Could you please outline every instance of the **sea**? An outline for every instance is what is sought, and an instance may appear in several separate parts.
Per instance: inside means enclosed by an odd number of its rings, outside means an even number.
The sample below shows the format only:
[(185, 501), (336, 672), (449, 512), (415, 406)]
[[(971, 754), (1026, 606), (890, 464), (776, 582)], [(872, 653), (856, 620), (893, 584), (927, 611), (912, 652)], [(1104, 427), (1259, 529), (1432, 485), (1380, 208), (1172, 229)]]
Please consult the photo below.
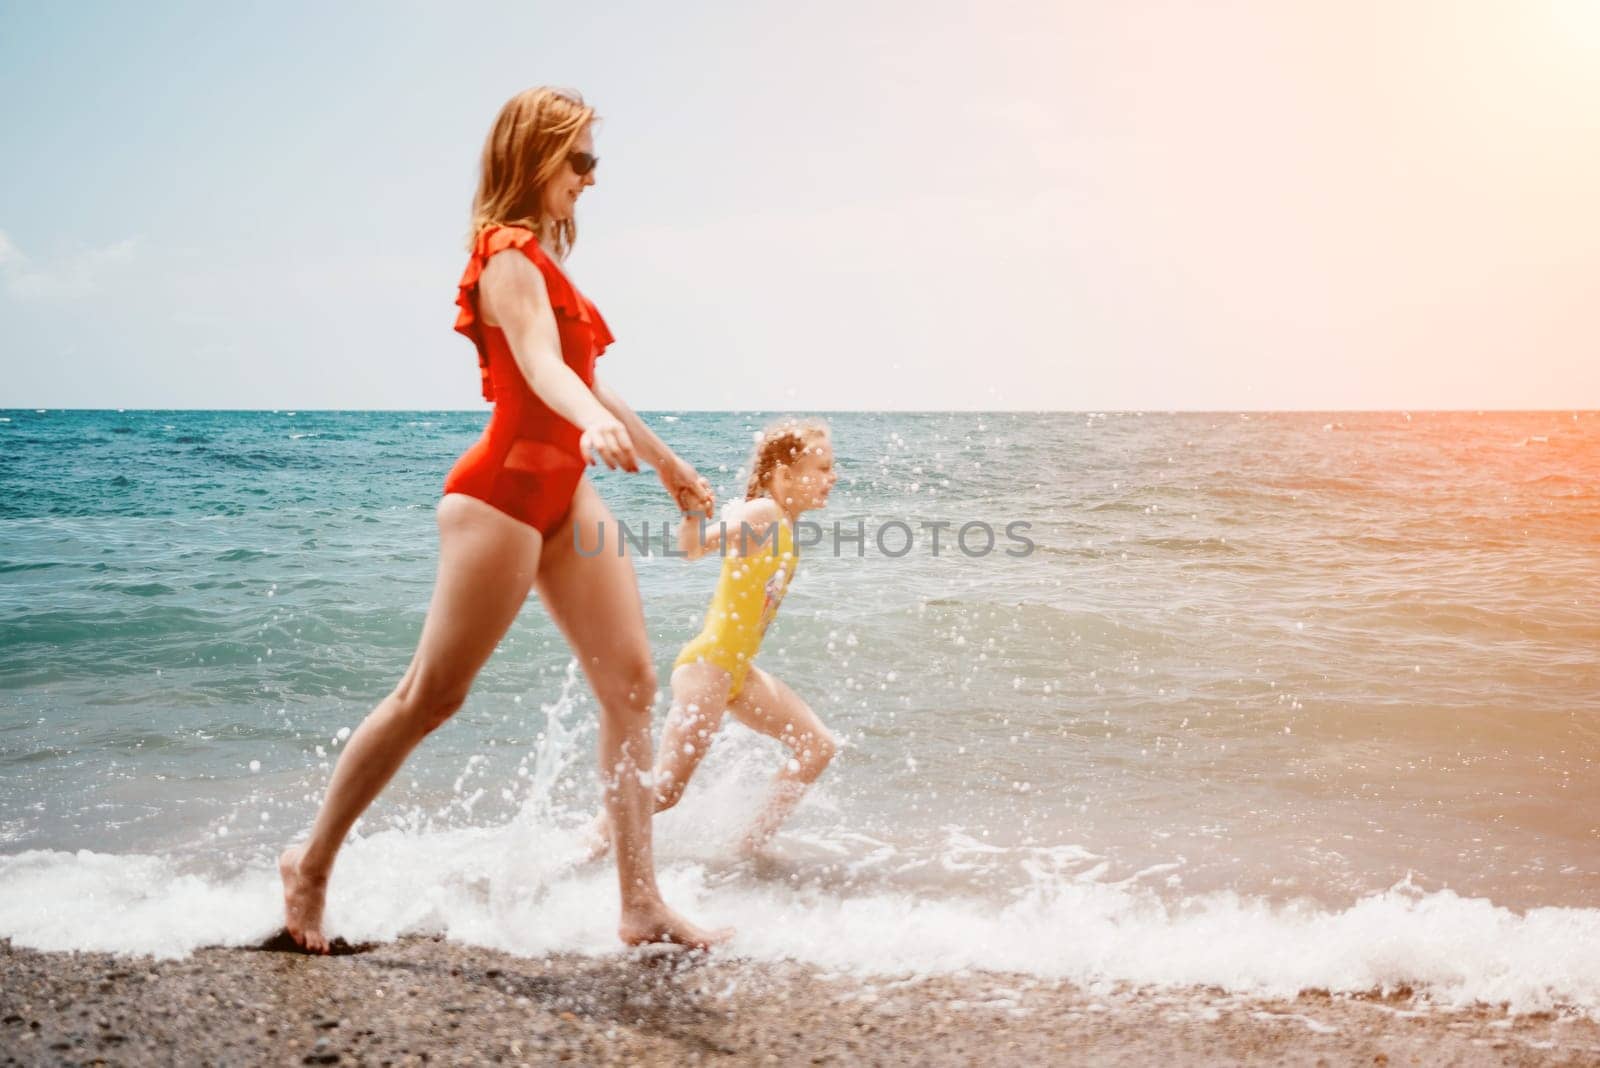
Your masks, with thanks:
[[(657, 866), (667, 901), (701, 922), (738, 928), (727, 953), (872, 976), (994, 970), (1093, 985), (1210, 987), (1247, 994), (1410, 990), (1429, 1004), (1600, 1011), (1600, 412), (1393, 412), (816, 413), (831, 423), (839, 478), (757, 662), (803, 696), (843, 744), (840, 754), (763, 856), (746, 860), (736, 846), (784, 757), (776, 743), (729, 723), (678, 807), (656, 820)], [(434, 512), (445, 472), (486, 423), (480, 411), (102, 411), (0, 410), (0, 936), (20, 947), (174, 956), (202, 946), (259, 944), (282, 925), (273, 857), (306, 832), (346, 737), (405, 671), (425, 615), (437, 560)], [(533, 597), (483, 671), (463, 709), (421, 746), (352, 834), (331, 883), (329, 932), (359, 944), (425, 933), (522, 954), (617, 952), (615, 870), (584, 860), (583, 827), (597, 809), (596, 705), (561, 636)], [(718, 569), (661, 550), (677, 512), (653, 475), (598, 471), (591, 477), (625, 525), (662, 685), (678, 648), (698, 630)], [(741, 496), (752, 438), (776, 412), (646, 412), (659, 435), (710, 479), (721, 501)]]

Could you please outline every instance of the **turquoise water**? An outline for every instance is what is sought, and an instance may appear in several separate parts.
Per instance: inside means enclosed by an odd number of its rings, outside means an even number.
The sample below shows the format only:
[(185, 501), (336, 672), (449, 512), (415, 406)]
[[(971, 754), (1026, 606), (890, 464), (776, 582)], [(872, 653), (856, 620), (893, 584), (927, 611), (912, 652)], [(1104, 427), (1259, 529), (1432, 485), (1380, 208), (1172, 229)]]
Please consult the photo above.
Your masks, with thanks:
[[(1459, 954), (1483, 915), (1508, 925), (1551, 908), (1586, 932), (1600, 915), (1600, 415), (1552, 413), (834, 414), (840, 483), (821, 523), (866, 524), (868, 544), (810, 547), (761, 659), (811, 702), (847, 746), (762, 865), (740, 865), (731, 844), (778, 758), (766, 743), (730, 726), (681, 807), (657, 823), (665, 881), (707, 913), (785, 912), (795, 925), (837, 923), (874, 901), (944, 911), (938, 927), (1003, 944), (988, 918), (1025, 906), (1032, 929), (1060, 934), (1050, 965), (1026, 956), (1050, 937), (985, 963), (1148, 978), (1144, 958), (1074, 957), (1090, 915), (1123, 930), (1144, 916), (1169, 945), (1215, 943), (1217, 923), (1280, 944), (1294, 909), (1327, 937), (1376, 908), (1375, 932), (1409, 930)], [(484, 426), (484, 412), (9, 412), (0, 429), (0, 888), (38, 894), (99, 878), (155, 896), (167, 878), (253, 888), (209, 938), (245, 938), (272, 920), (264, 872), (271, 853), (309, 824), (340, 738), (399, 677), (412, 651), (432, 583), (435, 504), (445, 470)], [(352, 931), (394, 867), (488, 840), (562, 855), (594, 802), (592, 700), (569, 675), (569, 654), (535, 600), (526, 607), (458, 717), (426, 743), (359, 828), (344, 901)], [(716, 567), (653, 556), (636, 560), (651, 639), (662, 669), (699, 625)], [(733, 494), (760, 413), (652, 413), (649, 421), (726, 496)], [(430, 913), (386, 912), (386, 923), (458, 930), (505, 889), (493, 874), (454, 868)], [(918, 524), (938, 521), (1027, 527), (1031, 554), (931, 552)], [(654, 477), (605, 473), (594, 477), (617, 517), (656, 528), (675, 514)], [(604, 875), (546, 866), (544, 852), (515, 870), (548, 923), (564, 893), (592, 896)], [(940, 939), (921, 930), (853, 964), (921, 968)], [(920, 533), (906, 556), (880, 553), (872, 533), (898, 519)], [(1557, 1000), (1600, 1003), (1600, 974), (1568, 977)], [(35, 913), (0, 911), (0, 935), (46, 930)], [(107, 944), (92, 921), (61, 927), (63, 944)], [(1219, 978), (1242, 983), (1276, 950), (1263, 949)], [(1507, 967), (1469, 960), (1460, 991)], [(1313, 950), (1309, 982), (1346, 966)], [(586, 911), (559, 943), (585, 947)], [(809, 953), (753, 941), (746, 952)]]

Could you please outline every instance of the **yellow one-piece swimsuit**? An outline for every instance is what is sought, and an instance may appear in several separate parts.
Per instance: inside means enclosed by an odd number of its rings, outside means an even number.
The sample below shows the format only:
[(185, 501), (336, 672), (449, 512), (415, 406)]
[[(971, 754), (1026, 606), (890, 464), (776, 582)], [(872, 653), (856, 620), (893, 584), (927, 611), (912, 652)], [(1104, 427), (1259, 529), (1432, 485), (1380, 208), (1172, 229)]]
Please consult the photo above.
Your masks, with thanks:
[[(765, 633), (780, 604), (797, 567), (798, 555), (789, 523), (779, 521), (776, 537), (751, 542), (748, 556), (725, 555), (719, 579), (701, 633), (684, 646), (674, 663), (674, 669), (686, 663), (709, 662), (727, 671), (731, 677), (728, 700), (739, 694)], [(737, 538), (737, 532), (730, 532), (728, 538)]]

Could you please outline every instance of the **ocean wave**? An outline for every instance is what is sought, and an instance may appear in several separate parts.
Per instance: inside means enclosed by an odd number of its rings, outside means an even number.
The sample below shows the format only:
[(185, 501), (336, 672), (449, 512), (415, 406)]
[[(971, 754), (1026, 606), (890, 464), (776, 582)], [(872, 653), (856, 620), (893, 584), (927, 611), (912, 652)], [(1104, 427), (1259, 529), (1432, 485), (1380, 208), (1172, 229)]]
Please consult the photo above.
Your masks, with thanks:
[(159, 582), (137, 582), (133, 583), (99, 582), (89, 587), (96, 592), (119, 594), (138, 597), (150, 597), (176, 594), (178, 589)]
[[(1441, 1005), (1504, 1004), (1514, 1013), (1565, 1009), (1600, 1012), (1600, 957), (1582, 950), (1600, 940), (1600, 908), (1537, 908), (1519, 912), (1445, 890), (1423, 893), (1407, 882), (1336, 908), (1213, 892), (1171, 902), (1145, 887), (1058, 876), (1043, 864), (1009, 903), (885, 890), (833, 894), (809, 885), (737, 877), (704, 862), (664, 864), (660, 878), (666, 898), (691, 915), (739, 927), (727, 951), (761, 960), (794, 960), (861, 974), (945, 974), (971, 969), (1017, 972), (1078, 983), (1117, 982), (1146, 987), (1203, 986), (1252, 995), (1285, 996), (1311, 989), (1342, 993), (1412, 989)], [(381, 942), (425, 932), (523, 955), (615, 952), (614, 875), (607, 866), (578, 867), (579, 834), (514, 824), (423, 834), (392, 831), (357, 840), (347, 849), (329, 899), (329, 930), (354, 942)], [(260, 943), (282, 925), (276, 874), (262, 865), (230, 877), (187, 871), (174, 861), (155, 856), (31, 851), (0, 858), (0, 934), (19, 946), (48, 951), (84, 950), (173, 958), (207, 945), (240, 946)]]
[[(147, 609), (73, 611), (60, 609), (32, 613), (0, 623), (0, 646), (13, 649), (29, 645), (45, 645), (72, 648), (78, 643), (97, 642), (108, 639), (131, 642), (181, 635), (209, 638), (215, 630), (215, 620), (212, 614), (198, 609), (175, 605), (153, 606)], [(82, 668), (88, 669), (92, 664), (80, 661)]]
[(1138, 544), (1146, 548), (1158, 549), (1184, 555), (1237, 555), (1241, 550), (1217, 537), (1190, 538), (1170, 536), (1165, 537), (1146, 537), (1139, 539)]
[(45, 570), (66, 566), (62, 561), (23, 561), (19, 562), (5, 561), (0, 561), (0, 574)]
[(237, 563), (271, 558), (277, 554), (265, 550), (257, 550), (245, 548), (235, 548), (219, 553), (215, 558), (216, 562), (229, 563)]
[(261, 449), (235, 451), (205, 446), (201, 446), (195, 450), (206, 463), (226, 468), (249, 471), (268, 471), (292, 468), (323, 467), (326, 463), (314, 452), (296, 452), (289, 454)]

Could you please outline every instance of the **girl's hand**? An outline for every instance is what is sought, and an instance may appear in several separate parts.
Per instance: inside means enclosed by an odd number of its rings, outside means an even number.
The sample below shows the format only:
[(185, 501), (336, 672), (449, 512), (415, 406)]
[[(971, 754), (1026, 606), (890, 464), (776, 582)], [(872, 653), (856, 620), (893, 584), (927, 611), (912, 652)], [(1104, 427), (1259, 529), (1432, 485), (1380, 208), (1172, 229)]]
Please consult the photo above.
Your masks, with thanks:
[(658, 469), (658, 473), (663, 485), (674, 500), (681, 513), (688, 515), (696, 512), (706, 516), (713, 516), (715, 500), (708, 481), (699, 475), (691, 465), (675, 455)]
[(603, 461), (609, 469), (621, 468), (630, 472), (638, 472), (638, 459), (631, 439), (623, 425), (619, 420), (607, 413), (594, 420), (583, 432), (579, 444), (579, 450), (587, 464), (597, 464)]

